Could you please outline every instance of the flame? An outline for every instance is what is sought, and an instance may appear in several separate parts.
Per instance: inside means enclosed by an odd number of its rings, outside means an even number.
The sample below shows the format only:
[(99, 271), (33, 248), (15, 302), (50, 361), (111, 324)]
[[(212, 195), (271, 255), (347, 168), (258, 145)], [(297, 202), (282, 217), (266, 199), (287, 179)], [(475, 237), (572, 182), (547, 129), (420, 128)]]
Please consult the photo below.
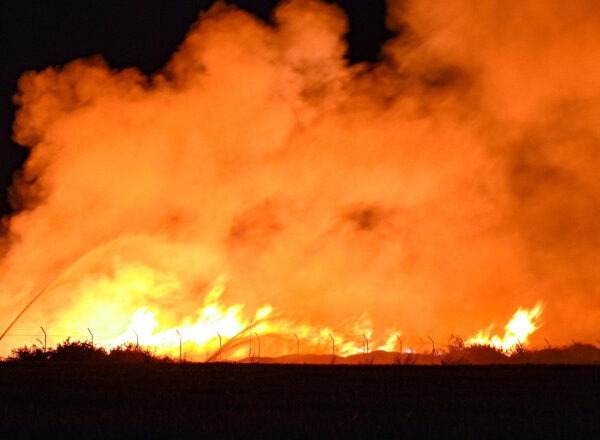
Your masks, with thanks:
[[(23, 74), (18, 86), (13, 139), (30, 150), (25, 166), (16, 175), (10, 197), (17, 211), (0, 221), (0, 309), (7, 329), (43, 327), (64, 337), (87, 338), (108, 345), (136, 341), (161, 353), (197, 359), (240, 359), (258, 356), (306, 353), (348, 355), (374, 349), (429, 352), (433, 341), (480, 328), (480, 316), (464, 314), (464, 303), (486, 316), (496, 316), (499, 295), (533, 305), (532, 291), (547, 303), (545, 336), (557, 342), (567, 337), (595, 340), (600, 317), (598, 207), (600, 199), (600, 154), (600, 16), (592, 2), (477, 2), (454, 0), (443, 2), (389, 0), (387, 24), (399, 34), (386, 42), (376, 63), (349, 63), (346, 36), (351, 24), (335, 1), (282, 0), (268, 22), (222, 1), (203, 13), (166, 65), (149, 77), (135, 68), (116, 70), (100, 59), (74, 60), (66, 65)], [(484, 331), (469, 341), (511, 351), (539, 327), (540, 306), (518, 311), (502, 337)], [(500, 3), (508, 13), (497, 14)]]
[[(127, 327), (120, 335), (98, 342), (108, 349), (135, 341), (140, 346), (153, 349), (155, 353), (177, 357), (180, 349), (187, 360), (235, 360), (258, 355), (260, 340), (267, 343), (262, 345), (262, 354), (297, 353), (301, 342), (303, 353), (320, 354), (333, 354), (343, 356), (365, 352), (365, 339), (370, 340), (373, 334), (368, 316), (364, 315), (346, 329), (319, 328), (286, 320), (276, 314), (272, 305), (265, 304), (250, 315), (244, 313), (246, 308), (243, 304), (235, 304), (227, 307), (219, 302), (226, 289), (226, 276), (219, 276), (205, 297), (204, 306), (198, 309), (194, 320), (188, 319), (176, 324), (168, 321), (159, 310), (146, 305), (139, 308), (132, 313)], [(130, 276), (120, 276), (122, 284), (116, 290), (125, 290), (130, 287), (143, 288), (152, 285), (148, 271), (137, 268), (140, 279), (134, 282), (130, 274), (137, 269), (129, 268), (120, 271)], [(72, 311), (79, 316), (96, 312), (107, 303), (99, 302), (98, 307), (91, 309), (84, 304)], [(379, 349), (393, 349), (398, 332), (392, 332), (385, 343)], [(291, 344), (296, 339), (296, 348)], [(94, 292), (96, 298), (100, 293)]]
[[(160, 321), (160, 310), (151, 310), (147, 305), (137, 309), (130, 318), (130, 324), (124, 333), (114, 338), (104, 341), (105, 346), (112, 347), (132, 341), (132, 335), (135, 335), (136, 342), (143, 346), (156, 348), (158, 353), (174, 355), (179, 349), (180, 342), (185, 339), (186, 349), (196, 352), (215, 350), (215, 339), (219, 334), (230, 338), (240, 333), (250, 325), (242, 316), (243, 305), (238, 304), (225, 308), (218, 301), (225, 289), (225, 277), (220, 277), (205, 298), (205, 305), (197, 311), (197, 319), (193, 322), (185, 322), (175, 326), (170, 326)], [(256, 312), (256, 319), (266, 319), (271, 311), (271, 306), (266, 306)]]
[(505, 327), (505, 332), (503, 337), (496, 335), (490, 336), (490, 328), (486, 331), (481, 331), (475, 336), (465, 341), (465, 345), (470, 346), (476, 345), (493, 347), (500, 350), (509, 355), (514, 353), (521, 345), (526, 343), (529, 336), (537, 330), (541, 326), (540, 319), (543, 308), (543, 304), (539, 301), (534, 307), (529, 310), (519, 308)]

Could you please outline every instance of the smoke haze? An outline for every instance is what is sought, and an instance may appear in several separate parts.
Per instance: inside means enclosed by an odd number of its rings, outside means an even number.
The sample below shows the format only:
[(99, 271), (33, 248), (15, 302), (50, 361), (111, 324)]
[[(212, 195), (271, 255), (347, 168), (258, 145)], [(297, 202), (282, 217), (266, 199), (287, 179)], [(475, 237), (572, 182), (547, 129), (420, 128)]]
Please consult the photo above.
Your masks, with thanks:
[(6, 325), (41, 288), (53, 285), (22, 318), (23, 323), (86, 327), (108, 325), (125, 328), (133, 311), (147, 305), (173, 323), (191, 319), (219, 275), (228, 278), (221, 302), (244, 305), (249, 316), (266, 303), (289, 321), (335, 329), (370, 327), (381, 344), (394, 330), (411, 337), (470, 335), (495, 322), (500, 328), (518, 307), (545, 303), (538, 340), (596, 340), (600, 318), (600, 66), (600, 11), (594, 1), (543, 2), (389, 1), (388, 26), (398, 34), (384, 45), (379, 62), (350, 64), (345, 59), (348, 22), (342, 10), (324, 1), (282, 1), (268, 24), (237, 8), (218, 3), (201, 16), (164, 69), (149, 79), (134, 68), (116, 72), (100, 58), (76, 60), (65, 66), (23, 74), (15, 100), (20, 107), (14, 127), (15, 139), (31, 151), (10, 192), (15, 212), (5, 220), (0, 267), (1, 304)]

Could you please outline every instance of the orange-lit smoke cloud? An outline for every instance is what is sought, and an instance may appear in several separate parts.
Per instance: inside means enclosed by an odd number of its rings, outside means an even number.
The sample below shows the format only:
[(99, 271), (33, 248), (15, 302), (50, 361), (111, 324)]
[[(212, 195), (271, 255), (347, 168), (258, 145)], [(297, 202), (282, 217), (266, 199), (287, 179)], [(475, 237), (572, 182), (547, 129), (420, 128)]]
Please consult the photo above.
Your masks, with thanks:
[[(496, 321), (501, 327), (519, 306), (531, 307), (539, 299), (545, 304), (541, 335), (555, 340), (596, 339), (600, 318), (600, 11), (594, 1), (546, 2), (389, 1), (388, 25), (399, 34), (385, 45), (379, 63), (349, 65), (345, 58), (348, 23), (341, 9), (320, 1), (282, 1), (268, 24), (236, 8), (219, 4), (202, 14), (168, 64), (150, 79), (134, 68), (115, 72), (100, 58), (74, 61), (64, 67), (23, 74), (16, 99), (20, 107), (14, 128), (16, 140), (32, 151), (10, 194), (16, 211), (7, 219), (0, 274), (2, 317), (8, 322), (38, 290), (59, 276), (58, 282), (22, 317), (23, 322), (91, 326), (106, 312), (115, 325), (125, 326), (132, 311), (149, 303), (174, 321), (194, 314), (219, 275), (228, 277), (222, 302), (245, 304), (249, 313), (267, 303), (285, 319), (333, 328), (368, 319), (373, 325), (373, 337), (385, 342), (386, 330), (397, 329), (408, 335), (445, 339), (451, 334), (470, 335)], [(108, 285), (99, 298), (89, 286)]]

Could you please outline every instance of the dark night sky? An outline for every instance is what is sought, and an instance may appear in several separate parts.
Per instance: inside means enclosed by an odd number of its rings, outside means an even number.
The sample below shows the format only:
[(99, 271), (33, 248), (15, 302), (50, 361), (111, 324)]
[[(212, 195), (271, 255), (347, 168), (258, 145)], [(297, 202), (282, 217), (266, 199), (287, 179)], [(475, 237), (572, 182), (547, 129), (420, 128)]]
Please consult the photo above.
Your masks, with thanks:
[[(210, 0), (190, 0), (186, 1), (158, 0), (138, 1), (126, 0), (7, 0), (2, 2), (2, 12), (0, 16), (0, 47), (3, 53), (0, 74), (0, 217), (11, 212), (7, 197), (7, 191), (14, 173), (26, 159), (27, 150), (11, 142), (11, 128), (16, 108), (11, 104), (18, 78), (25, 71), (34, 69), (39, 70), (49, 66), (59, 66), (77, 58), (100, 54), (116, 69), (134, 65), (148, 75), (161, 68), (182, 41), (190, 25), (196, 21), (199, 12), (211, 6), (215, 2)], [(350, 45), (348, 57), (351, 62), (376, 60), (380, 45), (392, 35), (385, 30), (385, 0), (337, 0), (350, 18), (350, 32), (347, 37)], [(239, 0), (231, 2), (267, 20), (278, 0)]]

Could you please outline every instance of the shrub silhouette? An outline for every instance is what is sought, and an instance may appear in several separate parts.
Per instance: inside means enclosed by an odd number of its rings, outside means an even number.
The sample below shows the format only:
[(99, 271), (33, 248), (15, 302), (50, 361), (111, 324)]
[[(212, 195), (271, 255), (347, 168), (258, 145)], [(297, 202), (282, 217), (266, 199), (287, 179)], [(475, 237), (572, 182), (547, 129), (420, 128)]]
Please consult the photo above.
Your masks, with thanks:
[(148, 350), (131, 343), (118, 346), (108, 351), (102, 347), (97, 347), (86, 341), (71, 341), (69, 337), (68, 339), (61, 343), (55, 348), (51, 348), (45, 351), (35, 345), (16, 348), (11, 351), (11, 356), (6, 360), (13, 361), (23, 361), (27, 362), (40, 361), (77, 362), (114, 362), (119, 363), (164, 362), (171, 362), (171, 359), (166, 356), (161, 358), (156, 356)]
[(145, 362), (143, 363), (164, 361), (166, 359), (159, 359), (147, 349), (140, 348), (137, 344), (129, 343), (113, 348), (108, 355), (108, 360), (113, 362), (128, 363), (136, 363)]
[[(462, 338), (452, 334), (448, 344), (445, 348), (445, 352), (440, 362), (445, 365), (458, 364), (500, 364), (509, 362), (509, 357), (499, 349), (491, 346), (475, 344), (476, 345), (467, 345)], [(524, 350), (523, 345), (520, 349)]]
[(56, 349), (50, 351), (49, 359), (55, 361), (84, 362), (96, 362), (104, 360), (107, 356), (107, 353), (105, 349), (101, 347), (96, 347), (88, 342), (76, 341), (72, 341), (68, 338), (67, 340), (57, 346)]
[[(476, 365), (493, 364), (522, 364), (526, 363), (543, 364), (600, 364), (600, 349), (590, 344), (574, 343), (570, 346), (549, 348), (541, 350), (527, 350), (524, 344), (519, 344), (510, 356), (496, 348), (485, 345), (466, 345), (463, 339), (456, 336), (452, 336), (440, 359), (441, 365), (472, 364)], [(158, 356), (147, 349), (132, 343), (125, 344), (113, 348), (109, 351), (101, 347), (96, 347), (89, 342), (73, 341), (69, 338), (55, 348), (44, 349), (35, 345), (12, 349), (7, 361), (38, 362), (58, 362), (127, 363), (170, 363), (174, 360), (167, 356)], [(397, 365), (410, 365), (420, 363), (416, 354), (412, 353), (395, 353), (393, 363)], [(338, 363), (336, 358), (332, 358), (332, 363)]]
[(8, 360), (29, 361), (44, 361), (48, 360), (49, 353), (43, 349), (34, 345), (30, 347), (26, 346), (18, 348), (11, 350), (11, 355)]

